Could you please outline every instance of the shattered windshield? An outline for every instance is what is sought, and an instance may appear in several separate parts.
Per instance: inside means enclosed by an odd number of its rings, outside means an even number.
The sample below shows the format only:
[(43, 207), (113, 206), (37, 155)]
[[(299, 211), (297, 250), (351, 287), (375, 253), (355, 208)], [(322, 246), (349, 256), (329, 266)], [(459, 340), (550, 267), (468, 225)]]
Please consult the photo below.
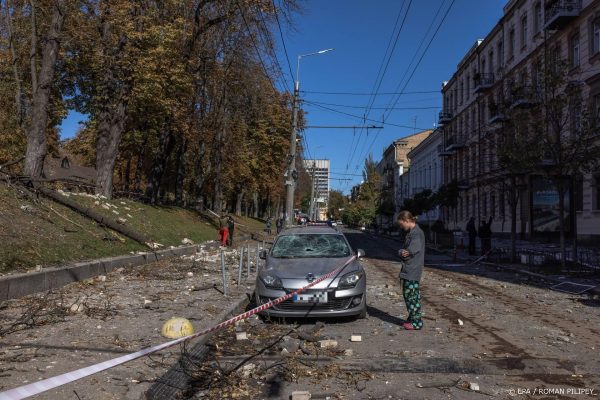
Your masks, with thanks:
[(316, 257), (345, 257), (350, 256), (351, 252), (349, 247), (343, 236), (338, 234), (290, 234), (290, 235), (281, 235), (274, 245), (272, 251), (272, 256), (276, 258), (293, 258)]

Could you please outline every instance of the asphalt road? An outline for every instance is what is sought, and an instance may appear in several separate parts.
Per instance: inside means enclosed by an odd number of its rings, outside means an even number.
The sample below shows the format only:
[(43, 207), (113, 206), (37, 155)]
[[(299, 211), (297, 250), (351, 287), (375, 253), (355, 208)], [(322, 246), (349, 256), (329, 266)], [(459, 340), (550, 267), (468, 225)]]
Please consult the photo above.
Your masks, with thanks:
[[(187, 394), (188, 398), (253, 398), (288, 399), (294, 390), (309, 390), (314, 398), (369, 399), (473, 399), (485, 397), (527, 399), (597, 398), (600, 391), (600, 365), (598, 359), (600, 305), (598, 301), (552, 291), (542, 282), (485, 267), (452, 264), (446, 256), (427, 254), (427, 267), (422, 280), (425, 328), (420, 331), (404, 331), (400, 325), (406, 313), (395, 265), (399, 242), (348, 229), (346, 234), (353, 247), (365, 249), (367, 255), (363, 261), (368, 277), (368, 318), (361, 320), (250, 321), (235, 328), (248, 334), (249, 340), (236, 341), (234, 329), (217, 336), (211, 345), (213, 350), (194, 386)], [(318, 339), (337, 340), (337, 348), (321, 349), (311, 341)], [(350, 342), (351, 335), (361, 335), (362, 342)]]
[[(368, 290), (368, 317), (364, 319), (291, 320), (262, 321), (255, 317), (214, 335), (205, 348), (177, 347), (103, 372), (35, 397), (42, 399), (84, 399), (88, 400), (166, 398), (149, 396), (155, 387), (173, 385), (168, 372), (183, 360), (186, 368), (181, 372), (193, 386), (181, 389), (176, 399), (289, 399), (293, 391), (308, 390), (314, 399), (475, 399), (485, 397), (501, 399), (597, 399), (600, 392), (600, 365), (598, 356), (600, 301), (553, 291), (546, 282), (484, 266), (453, 264), (448, 257), (427, 253), (422, 285), (425, 329), (407, 332), (400, 327), (406, 314), (395, 264), (399, 241), (350, 230), (345, 233), (355, 249), (364, 248)], [(220, 282), (221, 274), (217, 254), (207, 253), (184, 259), (165, 261), (109, 274), (104, 278), (72, 284), (48, 296), (29, 296), (0, 304), (0, 328), (16, 327), (0, 339), (0, 390), (11, 388), (163, 342), (159, 330), (165, 320), (173, 316), (187, 316), (198, 330), (212, 325), (214, 317), (252, 287), (251, 279), (237, 287), (237, 257), (229, 261), (231, 297), (224, 297), (218, 290), (199, 290)], [(320, 348), (317, 341), (328, 339), (338, 342), (334, 348)], [(361, 342), (350, 342), (351, 335), (361, 335)], [(73, 310), (72, 304), (82, 303), (83, 309)], [(480, 390), (469, 390), (475, 383)], [(236, 340), (240, 334), (248, 339)]]

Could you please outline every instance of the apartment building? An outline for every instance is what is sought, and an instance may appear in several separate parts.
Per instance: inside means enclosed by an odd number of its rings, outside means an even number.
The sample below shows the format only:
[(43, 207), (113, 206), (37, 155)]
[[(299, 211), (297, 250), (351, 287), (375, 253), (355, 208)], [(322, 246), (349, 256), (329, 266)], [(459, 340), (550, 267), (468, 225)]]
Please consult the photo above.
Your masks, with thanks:
[(327, 210), (329, 198), (330, 186), (330, 159), (307, 159), (303, 161), (306, 172), (311, 176), (313, 188), (313, 203), (314, 210), (310, 210), (313, 215), (316, 219), (325, 220), (327, 215)]
[(381, 180), (383, 199), (389, 199), (393, 204), (394, 213), (379, 214), (377, 217), (377, 223), (384, 228), (395, 224), (395, 218), (405, 196), (403, 189), (407, 188), (402, 177), (408, 170), (411, 164), (408, 154), (431, 134), (432, 130), (426, 130), (396, 140), (385, 149), (383, 153), (382, 158), (377, 165), (377, 172), (382, 178)]
[[(585, 106), (589, 105), (596, 116), (600, 116), (600, 0), (511, 0), (505, 5), (503, 16), (484, 39), (477, 40), (460, 62), (451, 79), (443, 84), (443, 108), (438, 118), (443, 130), (443, 145), (440, 154), (444, 167), (444, 182), (457, 181), (461, 190), (457, 207), (446, 211), (444, 217), (449, 226), (463, 229), (471, 215), (480, 221), (493, 216), (492, 231), (510, 233), (511, 219), (508, 194), (512, 187), (500, 165), (498, 157), (498, 147), (510, 126), (507, 122), (507, 112), (516, 108), (526, 108), (539, 101), (540, 70), (539, 59), (552, 54), (568, 63), (568, 81), (581, 89)], [(539, 174), (528, 172), (511, 183), (518, 193), (517, 218), (517, 231), (522, 237), (543, 236), (557, 230), (557, 217), (552, 221), (551, 213), (556, 214), (557, 191)], [(600, 171), (579, 177), (569, 177), (574, 184), (566, 197), (569, 207), (569, 226), (576, 222), (578, 237), (595, 242), (600, 241)], [(572, 130), (583, 113), (580, 108), (573, 113)], [(540, 215), (544, 215), (545, 221), (540, 221)]]

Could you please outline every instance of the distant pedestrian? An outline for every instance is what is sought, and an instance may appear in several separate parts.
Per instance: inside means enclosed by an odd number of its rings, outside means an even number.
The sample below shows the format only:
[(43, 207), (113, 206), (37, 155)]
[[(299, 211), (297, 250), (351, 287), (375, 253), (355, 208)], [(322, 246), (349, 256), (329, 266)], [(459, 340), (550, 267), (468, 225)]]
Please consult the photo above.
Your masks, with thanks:
[(219, 232), (218, 230), (220, 245), (224, 247), (227, 245), (228, 232), (227, 219), (223, 216), (219, 218)]
[(267, 218), (265, 231), (270, 235), (272, 234), (272, 222), (270, 217), (268, 218)]
[(424, 266), (425, 242), (425, 237), (423, 232), (416, 222), (417, 218), (413, 216), (411, 212), (407, 211), (401, 211), (398, 216), (397, 223), (406, 233), (404, 243), (402, 248), (398, 253), (403, 262), (402, 268), (400, 272), (400, 277), (403, 290), (403, 295), (408, 313), (407, 321), (403, 325), (404, 329), (409, 330), (419, 330), (423, 328), (421, 305), (420, 282)]
[(491, 225), (493, 218), (491, 215), (487, 222), (483, 221), (480, 226), (479, 232), (479, 236), (481, 240), (481, 247), (482, 255), (488, 254), (491, 250), (491, 236), (492, 234), (491, 229)]
[(469, 242), (469, 254), (471, 255), (475, 255), (476, 242), (477, 234), (477, 230), (475, 226), (475, 218), (471, 217), (468, 222), (466, 226), (466, 231), (468, 232)]
[(276, 224), (276, 230), (277, 234), (279, 234), (283, 228), (284, 222), (283, 217), (281, 217), (277, 219)]
[(227, 244), (230, 248), (233, 244), (233, 238), (235, 226), (235, 222), (232, 216), (231, 215), (227, 218), (228, 236), (227, 240)]

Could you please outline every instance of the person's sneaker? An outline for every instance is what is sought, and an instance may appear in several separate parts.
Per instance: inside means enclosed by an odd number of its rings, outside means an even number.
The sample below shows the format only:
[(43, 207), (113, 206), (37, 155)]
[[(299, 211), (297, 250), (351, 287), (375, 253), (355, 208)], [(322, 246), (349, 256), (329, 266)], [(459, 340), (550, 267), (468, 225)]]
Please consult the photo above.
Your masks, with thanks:
[(419, 329), (414, 327), (412, 323), (408, 322), (406, 322), (402, 324), (402, 325), (405, 330), (419, 330)]

